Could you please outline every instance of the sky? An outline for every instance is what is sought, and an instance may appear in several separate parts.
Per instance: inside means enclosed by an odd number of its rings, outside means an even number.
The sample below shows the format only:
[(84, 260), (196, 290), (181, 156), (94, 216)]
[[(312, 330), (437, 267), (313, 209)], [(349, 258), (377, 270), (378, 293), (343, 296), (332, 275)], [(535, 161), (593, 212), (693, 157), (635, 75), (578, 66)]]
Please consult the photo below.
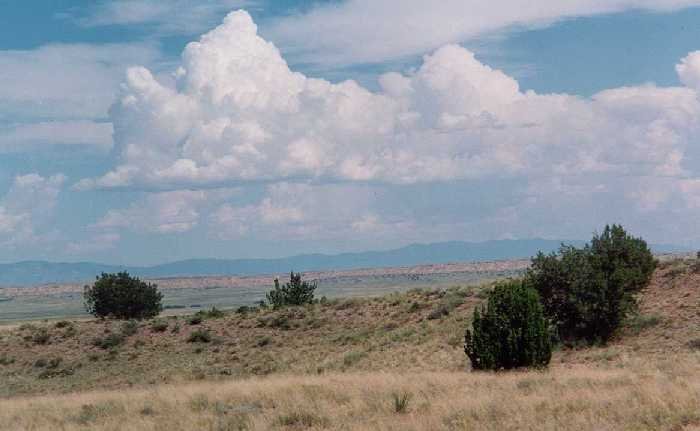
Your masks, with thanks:
[(538, 238), (587, 239), (607, 223), (618, 223), (651, 242), (700, 248), (700, 0), (542, 0), (534, 4), (517, 0), (343, 0), (310, 2), (297, 0), (115, 0), (109, 1), (43, 0), (40, 5), (0, 0), (0, 247), (0, 262), (35, 260), (152, 264), (188, 258), (278, 257), (313, 252), (331, 253), (392, 248), (418, 242)]

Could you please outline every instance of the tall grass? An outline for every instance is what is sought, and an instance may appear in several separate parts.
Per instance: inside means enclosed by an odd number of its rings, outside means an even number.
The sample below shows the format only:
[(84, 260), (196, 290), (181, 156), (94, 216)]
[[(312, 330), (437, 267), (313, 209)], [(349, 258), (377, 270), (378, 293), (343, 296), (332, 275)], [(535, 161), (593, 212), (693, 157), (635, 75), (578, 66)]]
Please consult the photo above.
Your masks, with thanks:
[(61, 396), (47, 396), (0, 401), (0, 429), (30, 430), (151, 430), (236, 429), (265, 430), (269, 429), (418, 430), (476, 429), (483, 430), (623, 430), (680, 430), (700, 426), (700, 365), (695, 355), (673, 358), (673, 364), (646, 365), (641, 361), (622, 368), (597, 368), (592, 365), (559, 366), (548, 372), (478, 373), (456, 372), (406, 374), (384, 373), (325, 374), (318, 376), (272, 376), (219, 383), (201, 383), (159, 386), (150, 389), (83, 393)]

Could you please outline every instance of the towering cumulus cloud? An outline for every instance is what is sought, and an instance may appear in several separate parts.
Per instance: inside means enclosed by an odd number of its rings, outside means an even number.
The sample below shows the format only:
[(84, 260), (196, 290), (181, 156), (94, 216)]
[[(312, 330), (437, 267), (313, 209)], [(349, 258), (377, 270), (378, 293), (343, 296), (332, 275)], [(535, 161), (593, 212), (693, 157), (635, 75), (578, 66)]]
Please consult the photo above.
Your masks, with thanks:
[(223, 24), (187, 46), (173, 86), (158, 82), (146, 68), (130, 68), (121, 96), (111, 111), (119, 164), (101, 178), (81, 180), (80, 188), (134, 188), (157, 190), (210, 187), (261, 182), (365, 182), (395, 184), (498, 178), (521, 178), (529, 185), (582, 183), (593, 188), (590, 179), (619, 178), (630, 195), (629, 178), (676, 178), (668, 190), (686, 190), (697, 172), (697, 149), (690, 145), (698, 138), (700, 62), (694, 52), (676, 67), (684, 86), (661, 88), (652, 84), (608, 90), (587, 98), (563, 94), (540, 94), (521, 90), (514, 79), (479, 62), (470, 51), (450, 44), (425, 57), (422, 66), (410, 74), (390, 73), (379, 77), (380, 92), (371, 92), (351, 80), (336, 84), (292, 72), (276, 47), (258, 36), (256, 25), (244, 10), (228, 14)]

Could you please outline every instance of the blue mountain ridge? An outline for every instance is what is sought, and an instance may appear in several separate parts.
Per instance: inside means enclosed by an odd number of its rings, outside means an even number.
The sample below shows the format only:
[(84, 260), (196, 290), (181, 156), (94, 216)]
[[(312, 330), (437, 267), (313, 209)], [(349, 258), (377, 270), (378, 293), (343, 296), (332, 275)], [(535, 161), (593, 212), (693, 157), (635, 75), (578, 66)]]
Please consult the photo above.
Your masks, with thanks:
[[(456, 262), (472, 262), (528, 258), (540, 251), (547, 253), (556, 250), (563, 243), (581, 247), (585, 241), (527, 239), (523, 240), (497, 240), (482, 242), (466, 242), (456, 241), (426, 244), (414, 244), (392, 250), (345, 253), (332, 255), (320, 254), (307, 254), (281, 258), (239, 259), (192, 259), (150, 266), (129, 266), (102, 264), (90, 262), (60, 263), (41, 261), (27, 261), (0, 265), (0, 286), (27, 286), (56, 283), (67, 283), (88, 282), (103, 272), (127, 271), (132, 274), (144, 278), (186, 277), (205, 276), (280, 274), (292, 271), (311, 271), (408, 266), (424, 264), (440, 264)], [(655, 253), (690, 251), (684, 247), (669, 245), (650, 245)]]

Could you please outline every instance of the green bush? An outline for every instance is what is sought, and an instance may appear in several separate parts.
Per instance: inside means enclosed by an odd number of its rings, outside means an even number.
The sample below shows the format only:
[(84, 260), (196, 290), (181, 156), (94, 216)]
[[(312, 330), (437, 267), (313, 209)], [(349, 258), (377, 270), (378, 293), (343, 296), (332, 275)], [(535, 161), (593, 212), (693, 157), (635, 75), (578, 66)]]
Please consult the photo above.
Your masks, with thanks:
[(84, 301), (87, 312), (101, 318), (110, 317), (121, 319), (146, 319), (156, 317), (162, 310), (162, 294), (158, 290), (157, 285), (144, 282), (138, 278), (132, 277), (126, 272), (114, 274), (102, 274), (92, 286), (84, 286)]
[(657, 262), (643, 240), (629, 236), (621, 226), (607, 226), (601, 235), (595, 235), (590, 244), (581, 249), (562, 245), (558, 253), (546, 255), (540, 253), (534, 258), (526, 276), (526, 283), (537, 290), (542, 300), (546, 316), (554, 323), (559, 340), (569, 343), (584, 341), (588, 343), (607, 342), (628, 314), (636, 308), (635, 294), (648, 284)]
[(188, 324), (191, 325), (198, 325), (202, 323), (203, 319), (202, 315), (199, 313), (196, 314), (191, 316), (187, 319)]
[(471, 330), (467, 330), (465, 336), (465, 352), (470, 359), (473, 370), (488, 370), (511, 369), (521, 367), (546, 367), (551, 359), (550, 333), (537, 292), (533, 289), (528, 287), (520, 280), (499, 283), (490, 293), (487, 305), (475, 310)]
[(267, 300), (273, 308), (279, 308), (287, 306), (296, 306), (313, 303), (314, 297), (314, 292), (318, 285), (314, 282), (303, 281), (300, 273), (296, 274), (291, 272), (289, 282), (282, 286), (277, 278), (274, 281), (274, 289), (267, 293)]
[(137, 322), (133, 320), (131, 320), (124, 322), (121, 326), (121, 334), (125, 337), (129, 337), (136, 334), (138, 331), (139, 326)]
[(163, 320), (154, 320), (151, 324), (150, 326), (152, 331), (155, 332), (164, 332), (168, 329), (169, 325), (167, 321)]
[(95, 347), (98, 347), (105, 350), (116, 348), (124, 342), (124, 336), (120, 334), (113, 333), (101, 338), (99, 337), (94, 339), (92, 343)]
[(191, 333), (187, 340), (188, 342), (193, 343), (208, 343), (212, 341), (212, 337), (210, 332), (206, 329), (197, 329)]

